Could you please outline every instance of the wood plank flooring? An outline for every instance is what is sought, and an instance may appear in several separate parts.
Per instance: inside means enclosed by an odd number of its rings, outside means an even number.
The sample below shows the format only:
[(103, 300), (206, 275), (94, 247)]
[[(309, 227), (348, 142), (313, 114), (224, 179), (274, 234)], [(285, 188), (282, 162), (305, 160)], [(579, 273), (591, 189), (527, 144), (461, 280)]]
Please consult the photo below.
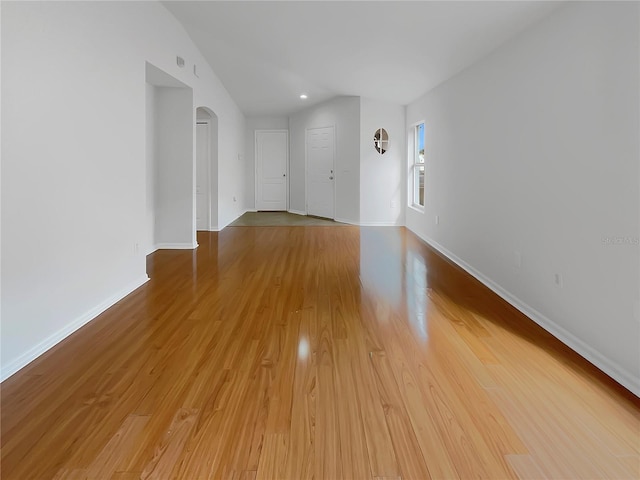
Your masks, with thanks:
[(199, 233), (197, 251), (157, 251), (147, 259), (152, 280), (1, 385), (1, 473), (3, 479), (311, 479), (548, 478), (615, 479), (640, 478), (640, 401), (456, 267), (445, 261), (404, 228), (308, 227), (230, 227), (219, 233)]

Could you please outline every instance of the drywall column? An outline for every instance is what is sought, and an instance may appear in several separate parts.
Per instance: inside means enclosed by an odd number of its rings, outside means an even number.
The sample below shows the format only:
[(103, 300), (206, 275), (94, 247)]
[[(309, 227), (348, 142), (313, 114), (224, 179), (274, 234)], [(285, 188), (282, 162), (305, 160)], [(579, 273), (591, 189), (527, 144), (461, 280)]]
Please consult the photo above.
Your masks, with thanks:
[(193, 143), (194, 136), (193, 113), (193, 94), (191, 88), (157, 87), (155, 98), (156, 171), (155, 208), (156, 214), (154, 235), (157, 248), (196, 248), (194, 209), (194, 166)]
[(218, 200), (219, 190), (218, 185), (219, 173), (218, 150), (218, 117), (215, 115), (209, 120), (210, 124), (210, 177), (209, 181), (210, 195), (210, 224), (211, 230), (217, 231), (219, 228), (218, 220), (219, 216), (218, 211)]
[(143, 251), (145, 255), (155, 251), (156, 247), (155, 231), (156, 205), (156, 166), (157, 162), (156, 155), (156, 128), (155, 121), (156, 115), (155, 111), (156, 105), (156, 87), (148, 83), (145, 83), (145, 128), (145, 146), (146, 180), (145, 215), (144, 246)]

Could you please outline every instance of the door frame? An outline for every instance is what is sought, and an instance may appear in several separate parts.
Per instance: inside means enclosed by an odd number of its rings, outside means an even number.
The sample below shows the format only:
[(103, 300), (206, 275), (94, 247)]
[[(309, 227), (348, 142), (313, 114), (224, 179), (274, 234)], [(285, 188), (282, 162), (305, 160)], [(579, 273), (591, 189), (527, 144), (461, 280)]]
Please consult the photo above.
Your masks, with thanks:
[(289, 129), (255, 129), (254, 132), (254, 207), (257, 212), (258, 210), (258, 180), (259, 182), (258, 173), (258, 146), (257, 141), (258, 133), (285, 133), (286, 141), (286, 162), (285, 167), (286, 179), (285, 183), (286, 189), (285, 211), (289, 211), (290, 180), (290, 164), (289, 141)]
[(336, 204), (336, 192), (337, 176), (336, 167), (337, 147), (336, 126), (333, 124), (329, 125), (305, 128), (305, 204), (305, 215), (308, 215), (308, 146), (307, 141), (308, 131), (310, 130), (326, 128), (331, 128), (333, 133), (333, 177), (334, 175), (333, 184), (333, 215), (332, 219), (335, 220)]
[[(198, 179), (197, 164), (198, 166), (197, 155), (197, 124), (207, 124), (207, 139), (206, 143), (207, 149), (207, 157), (205, 162), (206, 168), (207, 188), (205, 194), (207, 203), (206, 216), (206, 231), (212, 231), (211, 222), (211, 165), (211, 123), (210, 119), (196, 119), (196, 139), (195, 152), (196, 156), (195, 160), (196, 166), (196, 177), (194, 187), (196, 187)], [(196, 204), (196, 231), (198, 231), (197, 218), (197, 202)], [(194, 191), (195, 203), (197, 200), (197, 191)]]

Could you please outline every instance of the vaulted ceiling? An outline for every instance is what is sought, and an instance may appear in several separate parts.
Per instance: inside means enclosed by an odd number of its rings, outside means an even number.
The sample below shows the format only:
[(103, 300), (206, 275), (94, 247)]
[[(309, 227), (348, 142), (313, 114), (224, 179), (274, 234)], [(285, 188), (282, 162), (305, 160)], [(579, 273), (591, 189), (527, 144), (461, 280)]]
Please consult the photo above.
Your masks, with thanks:
[[(241, 109), (248, 116), (287, 114), (337, 95), (354, 95), (389, 101), (403, 105), (409, 103), (478, 60), (515, 35), (561, 6), (560, 2), (501, 2), (347, 1), (259, 1), (255, 2), (233, 1), (177, 1), (163, 3), (183, 25)], [(304, 102), (298, 97), (303, 93), (309, 96)]]

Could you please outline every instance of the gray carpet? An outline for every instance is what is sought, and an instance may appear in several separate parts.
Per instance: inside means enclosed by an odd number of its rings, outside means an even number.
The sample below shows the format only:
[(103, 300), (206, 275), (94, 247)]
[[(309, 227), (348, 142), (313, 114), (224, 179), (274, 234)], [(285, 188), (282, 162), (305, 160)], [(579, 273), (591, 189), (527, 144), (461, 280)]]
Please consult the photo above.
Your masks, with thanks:
[(286, 212), (247, 212), (228, 226), (344, 226), (348, 224), (336, 222), (332, 220), (316, 217), (293, 214)]

